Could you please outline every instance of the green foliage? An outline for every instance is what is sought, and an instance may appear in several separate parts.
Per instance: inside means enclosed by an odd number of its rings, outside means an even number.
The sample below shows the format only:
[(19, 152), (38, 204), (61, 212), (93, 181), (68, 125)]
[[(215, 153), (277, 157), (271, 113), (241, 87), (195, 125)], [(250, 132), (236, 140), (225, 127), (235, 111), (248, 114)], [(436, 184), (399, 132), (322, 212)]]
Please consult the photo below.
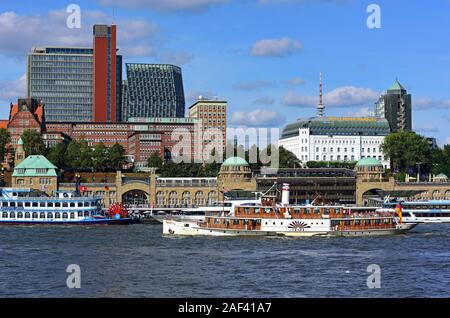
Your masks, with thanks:
[(125, 156), (125, 150), (123, 146), (117, 143), (108, 149), (108, 154), (110, 165), (110, 167), (114, 170), (122, 169), (120, 168), (126, 163)]
[(92, 166), (95, 171), (104, 171), (108, 167), (110, 163), (108, 149), (103, 143), (98, 143), (94, 148), (92, 152)]
[[(405, 131), (390, 133), (385, 139), (381, 147), (386, 157), (390, 159), (391, 163), (391, 166), (395, 172), (408, 172), (408, 169), (416, 167), (419, 162), (426, 170), (432, 166), (432, 150), (430, 145), (425, 138), (413, 132)], [(425, 170), (420, 170), (424, 172)]]
[(63, 168), (65, 167), (65, 160), (64, 155), (67, 149), (67, 145), (64, 143), (57, 143), (56, 145), (49, 149), (47, 157), (48, 160), (58, 167)]
[(159, 152), (155, 152), (157, 153), (153, 153), (148, 159), (147, 162), (147, 166), (153, 168), (161, 169), (162, 165), (163, 165), (163, 161), (160, 156), (160, 154)]
[(0, 130), (0, 159), (3, 163), (4, 158), (5, 160), (6, 149), (6, 145), (10, 143), (11, 142), (11, 138), (9, 133), (6, 129), (2, 128)]
[(46, 151), (46, 148), (41, 136), (39, 132), (35, 130), (31, 130), (27, 129), (23, 133), (21, 137), (23, 142), (23, 145), (26, 157), (30, 156), (31, 155), (44, 155)]

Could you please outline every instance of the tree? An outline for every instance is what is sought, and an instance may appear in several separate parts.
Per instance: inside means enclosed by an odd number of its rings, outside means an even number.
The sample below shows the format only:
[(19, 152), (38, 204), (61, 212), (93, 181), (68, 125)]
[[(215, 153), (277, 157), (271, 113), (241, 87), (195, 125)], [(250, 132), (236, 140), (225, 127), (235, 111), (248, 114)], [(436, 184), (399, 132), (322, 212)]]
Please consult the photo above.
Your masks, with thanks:
[(413, 132), (405, 131), (400, 131), (389, 134), (385, 139), (381, 147), (383, 152), (387, 158), (389, 158), (391, 162), (391, 166), (395, 172), (408, 172), (408, 169), (416, 167), (419, 163), (424, 167), (431, 166), (431, 158), (432, 152), (431, 147), (425, 138)]
[(91, 147), (89, 146), (87, 141), (83, 140), (80, 143), (79, 164), (78, 168), (84, 171), (94, 171), (93, 166), (92, 154), (93, 152)]
[(9, 133), (6, 129), (2, 128), (0, 130), (0, 161), (3, 162), (5, 158), (6, 152), (6, 145), (10, 143), (11, 142), (11, 138)]
[(121, 145), (117, 143), (108, 149), (108, 155), (111, 167), (111, 168), (116, 169), (121, 169), (124, 164), (126, 163), (125, 154), (125, 150), (122, 145)]
[(69, 167), (73, 169), (77, 169), (80, 165), (80, 150), (81, 144), (76, 141), (72, 140), (67, 147), (67, 148), (64, 155), (65, 164)]
[(160, 156), (160, 154), (159, 152), (155, 152), (148, 158), (147, 163), (147, 165), (148, 167), (161, 169), (162, 165), (163, 165), (163, 161)]
[(98, 143), (94, 148), (92, 152), (92, 159), (93, 169), (96, 171), (103, 171), (107, 169), (110, 165), (109, 150), (103, 143)]
[(300, 167), (300, 163), (299, 159), (295, 156), (295, 154), (281, 146), (278, 148), (279, 154), (279, 164), (280, 168), (291, 168)]
[(47, 157), (47, 159), (59, 168), (62, 169), (66, 167), (65, 157), (66, 149), (67, 151), (67, 146), (65, 143), (61, 142), (56, 144), (56, 145), (49, 149)]
[(44, 155), (46, 150), (45, 144), (44, 143), (40, 134), (38, 131), (34, 130), (26, 129), (23, 133), (21, 137), (22, 139), (26, 158), (27, 157), (31, 155)]

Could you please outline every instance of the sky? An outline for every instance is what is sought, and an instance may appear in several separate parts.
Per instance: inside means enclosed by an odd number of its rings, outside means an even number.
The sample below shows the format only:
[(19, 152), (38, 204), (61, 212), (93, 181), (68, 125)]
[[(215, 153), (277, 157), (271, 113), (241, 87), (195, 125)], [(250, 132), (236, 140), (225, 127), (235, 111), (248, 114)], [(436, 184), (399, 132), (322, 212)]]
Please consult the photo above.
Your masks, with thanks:
[[(397, 78), (413, 97), (413, 129), (422, 135), (436, 137), (439, 145), (450, 144), (450, 0), (418, 1), (394, 0), (166, 0), (76, 0), (70, 1), (0, 0), (0, 118), (8, 118), (9, 103), (26, 94), (26, 54), (34, 46), (92, 46), (92, 24), (116, 22), (118, 30), (118, 47), (126, 62), (171, 63), (182, 67), (187, 108), (199, 95), (228, 101), (229, 125), (233, 127), (280, 127), (296, 119), (315, 116), (319, 87), (319, 72), (323, 74), (324, 100), (327, 116), (367, 116), (373, 114), (374, 102)], [(66, 22), (70, 14), (65, 11), (71, 3), (81, 7), (81, 28), (68, 28)], [(373, 11), (367, 9), (371, 3), (380, 7), (380, 28), (368, 28), (367, 21), (372, 19)]]

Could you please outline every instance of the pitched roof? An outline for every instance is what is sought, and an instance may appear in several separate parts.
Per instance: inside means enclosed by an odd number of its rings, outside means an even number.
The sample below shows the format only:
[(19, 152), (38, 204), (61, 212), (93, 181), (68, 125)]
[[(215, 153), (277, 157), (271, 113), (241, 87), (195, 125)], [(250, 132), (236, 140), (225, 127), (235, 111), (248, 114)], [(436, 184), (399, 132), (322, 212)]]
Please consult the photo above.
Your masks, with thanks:
[(357, 162), (356, 166), (360, 167), (363, 166), (382, 166), (381, 162), (375, 158), (370, 157), (366, 157), (361, 159)]
[[(20, 163), (14, 168), (13, 177), (28, 176), (46, 176), (50, 177), (53, 176), (57, 176), (56, 171), (57, 167), (50, 162), (45, 156), (39, 155), (30, 155), (24, 160)], [(22, 173), (19, 173), (20, 169), (26, 170)], [(37, 172), (39, 171), (36, 169), (45, 169), (47, 170)]]
[(400, 83), (397, 78), (395, 81), (388, 90), (389, 91), (393, 90), (395, 91), (399, 91), (406, 90)]

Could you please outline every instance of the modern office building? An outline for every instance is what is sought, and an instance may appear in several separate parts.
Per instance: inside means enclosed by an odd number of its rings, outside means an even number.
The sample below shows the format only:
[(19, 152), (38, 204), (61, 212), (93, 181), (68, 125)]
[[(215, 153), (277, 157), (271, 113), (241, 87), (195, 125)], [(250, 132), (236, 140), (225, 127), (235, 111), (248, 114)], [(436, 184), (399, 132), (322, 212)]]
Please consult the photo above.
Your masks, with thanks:
[(100, 121), (114, 122), (121, 116), (120, 112), (122, 95), (122, 57), (116, 54), (116, 26), (94, 25), (94, 43), (93, 48), (68, 47), (45, 47), (35, 48), (28, 54), (27, 69), (27, 96), (41, 101), (45, 106), (47, 120), (53, 122), (77, 122)]
[(92, 117), (93, 71), (92, 67), (93, 55), (93, 49), (87, 48), (47, 47), (35, 48), (28, 54), (27, 73), (27, 96), (39, 100), (45, 104), (46, 114), (46, 118), (50, 121), (91, 121)]
[(164, 64), (146, 64), (126, 63), (127, 83), (127, 95), (126, 116), (126, 120), (133, 117), (161, 117), (169, 118), (184, 117), (185, 113), (185, 101), (182, 78), (181, 68), (172, 65)]
[(387, 90), (386, 94), (382, 95), (375, 104), (375, 116), (379, 118), (386, 118), (389, 123), (391, 131), (412, 131), (412, 119), (411, 96), (397, 79), (392, 86)]
[(213, 149), (215, 150), (217, 154), (225, 154), (226, 139), (227, 133), (226, 129), (227, 125), (227, 101), (209, 100), (199, 97), (198, 101), (189, 107), (189, 118), (198, 118), (199, 122), (196, 131), (196, 140), (200, 141), (196, 145), (194, 156), (194, 158), (200, 162), (207, 162)]
[(281, 137), (279, 141), (279, 145), (292, 152), (304, 163), (311, 161), (357, 161), (362, 158), (368, 157), (372, 157), (381, 161), (385, 167), (389, 167), (389, 162), (382, 152), (381, 147), (385, 137), (390, 133), (389, 122), (385, 119), (370, 117), (365, 118), (337, 117), (314, 117), (307, 119), (301, 119), (289, 124), (283, 129)]
[(122, 87), (121, 100), (122, 100), (120, 109), (120, 113), (121, 117), (120, 116), (120, 121), (125, 121), (127, 120), (128, 100), (128, 84), (127, 80), (122, 80)]

